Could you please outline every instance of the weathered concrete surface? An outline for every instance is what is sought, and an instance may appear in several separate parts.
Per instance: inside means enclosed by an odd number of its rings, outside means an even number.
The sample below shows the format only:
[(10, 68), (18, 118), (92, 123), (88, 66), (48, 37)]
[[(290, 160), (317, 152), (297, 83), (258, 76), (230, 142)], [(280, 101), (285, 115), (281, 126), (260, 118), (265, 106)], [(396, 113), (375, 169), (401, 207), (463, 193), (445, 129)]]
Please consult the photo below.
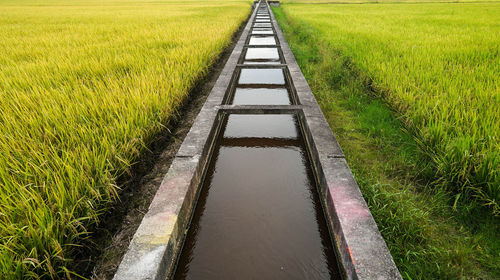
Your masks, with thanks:
[(341, 250), (340, 255), (345, 266), (348, 279), (399, 279), (401, 278), (397, 269), (381, 235), (361, 194), (344, 158), (331, 158), (323, 162), (324, 178), (327, 186), (325, 199), (327, 203), (328, 211), (332, 216), (331, 221), (337, 246)]
[(183, 235), (183, 229), (189, 217), (183, 204), (193, 203), (196, 197), (193, 188), (196, 182), (200, 180), (201, 176), (196, 170), (199, 162), (199, 157), (190, 157), (188, 158), (176, 158), (172, 164), (168, 173), (157, 192), (148, 212), (143, 219), (130, 245), (127, 253), (121, 263), (119, 269), (115, 275), (114, 279), (162, 279), (166, 277), (166, 271), (172, 264), (178, 245), (176, 241), (179, 237)]
[[(141, 279), (165, 279), (175, 268), (175, 263), (179, 254), (199, 192), (205, 169), (224, 113), (239, 114), (249, 113), (258, 114), (296, 113), (299, 118), (317, 181), (320, 187), (320, 194), (333, 241), (338, 249), (338, 262), (347, 279), (402, 279), (397, 269), (344, 158), (342, 151), (331, 131), (272, 13), (259, 8), (254, 11), (225, 67), (177, 154), (131, 244), (114, 278), (116, 280)], [(241, 68), (280, 68), (284, 70), (286, 86), (290, 91), (296, 105), (224, 105), (234, 90)], [(274, 65), (254, 65), (244, 64), (245, 48), (248, 48), (249, 34), (251, 28), (269, 27), (274, 33), (282, 64)], [(254, 23), (255, 15), (269, 15), (271, 23)]]

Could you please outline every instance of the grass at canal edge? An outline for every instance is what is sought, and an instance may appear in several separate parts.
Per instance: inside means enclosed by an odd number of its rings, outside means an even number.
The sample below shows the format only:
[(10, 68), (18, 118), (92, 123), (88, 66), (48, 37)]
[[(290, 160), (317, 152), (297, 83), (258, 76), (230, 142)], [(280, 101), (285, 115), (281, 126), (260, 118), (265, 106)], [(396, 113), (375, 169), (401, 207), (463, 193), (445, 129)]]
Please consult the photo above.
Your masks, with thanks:
[(487, 211), (469, 203), (463, 204), (452, 195), (441, 191), (431, 190), (427, 177), (427, 164), (422, 158), (415, 142), (395, 113), (377, 96), (369, 86), (370, 82), (365, 75), (353, 67), (348, 59), (337, 50), (331, 48), (317, 36), (318, 32), (312, 27), (303, 22), (296, 22), (287, 17), (281, 8), (272, 8), (296, 58), (311, 88), (346, 156), (348, 162), (386, 242), (403, 277), (407, 279), (447, 279), (451, 278), (484, 279), (500, 279), (500, 224), (498, 219), (491, 216)]

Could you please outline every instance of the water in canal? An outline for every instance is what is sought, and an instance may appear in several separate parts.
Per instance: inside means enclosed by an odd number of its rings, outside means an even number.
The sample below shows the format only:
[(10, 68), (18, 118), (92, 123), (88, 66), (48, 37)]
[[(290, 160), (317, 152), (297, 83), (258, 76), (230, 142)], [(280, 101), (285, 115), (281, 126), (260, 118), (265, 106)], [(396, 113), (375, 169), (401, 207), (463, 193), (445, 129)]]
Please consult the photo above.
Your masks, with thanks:
[(207, 172), (201, 192), (178, 264), (174, 279), (338, 279), (339, 275), (333, 248), (319, 199), (308, 155), (295, 114), (262, 114), (256, 115), (230, 114), (225, 116)]

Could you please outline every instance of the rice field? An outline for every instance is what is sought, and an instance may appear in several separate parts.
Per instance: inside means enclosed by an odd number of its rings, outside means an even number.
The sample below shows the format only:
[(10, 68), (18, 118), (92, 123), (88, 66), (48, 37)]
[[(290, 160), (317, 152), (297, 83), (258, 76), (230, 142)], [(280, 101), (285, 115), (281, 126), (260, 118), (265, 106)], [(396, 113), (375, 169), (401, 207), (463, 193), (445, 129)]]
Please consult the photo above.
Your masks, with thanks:
[(385, 4), (398, 3), (403, 4), (403, 3), (407, 4), (418, 3), (458, 3), (481, 2), (497, 2), (497, 0), (484, 0), (480, 1), (476, 0), (281, 0), (280, 3), (291, 4), (289, 3), (308, 4)]
[[(337, 4), (321, 5), (299, 4), (283, 4), (282, 8), (289, 20), (316, 31), (318, 41), (326, 43), (333, 49), (349, 58), (351, 66), (371, 81), (370, 86), (399, 114), (409, 130), (414, 135), (420, 149), (430, 164), (431, 177), (435, 179), (434, 186), (452, 191), (457, 194), (457, 200), (472, 198), (484, 205), (495, 215), (500, 214), (500, 3), (458, 3), (366, 4)], [(421, 170), (428, 175), (428, 170)]]
[(0, 279), (75, 278), (71, 266), (73, 250), (87, 234), (88, 226), (97, 222), (109, 203), (117, 198), (116, 179), (126, 171), (182, 104), (193, 85), (204, 76), (222, 51), (231, 41), (231, 37), (250, 12), (251, 1), (153, 1), (133, 0), (99, 1), (90, 0), (72, 1), (53, 0), (45, 1), (19, 1), (1, 0), (0, 5), (0, 268)]

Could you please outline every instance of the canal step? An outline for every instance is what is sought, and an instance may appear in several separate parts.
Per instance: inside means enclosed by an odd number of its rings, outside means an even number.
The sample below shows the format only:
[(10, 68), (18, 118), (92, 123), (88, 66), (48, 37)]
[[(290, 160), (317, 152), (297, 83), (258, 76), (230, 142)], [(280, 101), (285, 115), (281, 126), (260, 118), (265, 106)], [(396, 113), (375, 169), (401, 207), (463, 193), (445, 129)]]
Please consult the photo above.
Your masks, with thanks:
[(251, 17), (224, 68), (177, 154), (137, 231), (114, 277), (115, 280), (136, 279), (402, 279), (345, 161), (344, 156), (299, 68), (266, 1), (257, 2)]

